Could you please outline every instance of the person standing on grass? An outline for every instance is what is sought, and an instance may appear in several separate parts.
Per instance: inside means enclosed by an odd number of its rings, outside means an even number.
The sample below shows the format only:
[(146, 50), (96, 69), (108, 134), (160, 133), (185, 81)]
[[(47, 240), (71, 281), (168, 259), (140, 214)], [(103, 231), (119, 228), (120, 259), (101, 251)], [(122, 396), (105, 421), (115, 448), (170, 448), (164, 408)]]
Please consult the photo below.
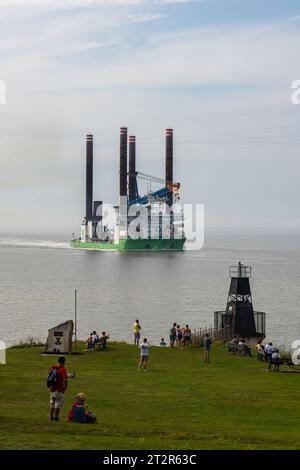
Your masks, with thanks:
[(192, 338), (192, 332), (189, 326), (190, 325), (186, 325), (185, 330), (184, 328), (183, 343), (183, 347), (188, 346), (191, 344)]
[(260, 339), (257, 343), (255, 347), (255, 348), (257, 352), (257, 360), (262, 361), (264, 361), (266, 356), (265, 355), (264, 346), (262, 344), (262, 339)]
[(271, 371), (272, 363), (272, 356), (274, 351), (273, 344), (274, 343), (270, 342), (265, 346), (265, 352), (268, 363), (268, 370)]
[(149, 353), (150, 345), (147, 340), (147, 338), (144, 338), (143, 342), (139, 347), (141, 352), (141, 356), (138, 368), (138, 371), (140, 371), (143, 365), (143, 369), (146, 373), (147, 370), (147, 368)]
[(65, 367), (65, 357), (61, 356), (58, 360), (57, 364), (52, 366), (49, 370), (48, 373), (47, 385), (49, 389), (50, 395), (50, 419), (56, 421), (60, 420), (59, 419), (60, 410), (63, 406), (64, 402), (64, 394), (67, 388), (68, 380), (68, 373)]
[(173, 348), (174, 348), (174, 345), (176, 340), (176, 336), (177, 334), (176, 329), (177, 323), (175, 322), (174, 321), (173, 325), (170, 330), (170, 347)]
[(134, 343), (135, 345), (139, 345), (140, 337), (140, 332), (141, 328), (138, 318), (133, 325), (134, 339)]
[(176, 345), (179, 347), (181, 347), (183, 335), (182, 328), (181, 330), (180, 325), (177, 325), (176, 330)]
[(280, 354), (278, 349), (275, 349), (272, 355), (272, 364), (274, 364), (274, 372), (278, 372), (279, 370), (279, 369), (281, 358)]
[(210, 361), (210, 355), (212, 343), (211, 339), (209, 334), (207, 333), (204, 338), (204, 362), (209, 363)]

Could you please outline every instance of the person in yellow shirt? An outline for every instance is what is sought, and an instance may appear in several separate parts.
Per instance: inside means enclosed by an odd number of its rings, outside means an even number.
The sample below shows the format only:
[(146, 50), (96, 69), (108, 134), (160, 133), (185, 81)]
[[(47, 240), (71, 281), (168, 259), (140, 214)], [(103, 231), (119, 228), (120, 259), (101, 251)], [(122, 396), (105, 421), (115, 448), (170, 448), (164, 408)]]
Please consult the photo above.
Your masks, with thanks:
[(133, 325), (134, 339), (134, 343), (135, 345), (139, 345), (140, 336), (140, 332), (141, 328), (138, 318)]
[(262, 339), (258, 341), (255, 347), (257, 351), (257, 360), (263, 361), (267, 358), (266, 357), (263, 344), (262, 343)]

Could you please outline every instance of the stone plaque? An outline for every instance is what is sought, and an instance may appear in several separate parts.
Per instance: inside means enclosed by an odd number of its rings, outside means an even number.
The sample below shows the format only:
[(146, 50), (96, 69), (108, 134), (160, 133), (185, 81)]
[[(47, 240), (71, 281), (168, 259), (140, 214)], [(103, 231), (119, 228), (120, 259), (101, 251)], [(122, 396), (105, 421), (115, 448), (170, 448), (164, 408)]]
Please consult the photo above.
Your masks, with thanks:
[(72, 352), (72, 340), (74, 325), (72, 319), (55, 327), (48, 330), (48, 336), (45, 349), (45, 353), (62, 354), (68, 354)]

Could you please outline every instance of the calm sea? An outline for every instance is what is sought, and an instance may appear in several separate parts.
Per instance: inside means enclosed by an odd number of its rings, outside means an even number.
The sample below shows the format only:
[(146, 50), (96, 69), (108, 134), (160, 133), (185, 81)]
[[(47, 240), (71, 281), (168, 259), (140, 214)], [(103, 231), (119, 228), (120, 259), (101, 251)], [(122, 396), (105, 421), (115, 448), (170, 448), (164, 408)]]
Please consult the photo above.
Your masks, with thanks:
[(267, 233), (230, 233), (212, 232), (206, 233), (205, 247), (200, 251), (188, 251), (177, 253), (128, 253), (83, 251), (71, 249), (64, 240), (42, 240), (14, 237), (0, 237), (0, 313), (1, 317), (0, 339), (12, 345), (31, 336), (45, 340), (48, 329), (66, 320), (74, 318), (74, 289), (78, 290), (78, 336), (85, 339), (93, 328), (100, 332), (104, 330), (110, 333), (112, 339), (132, 341), (132, 324), (137, 317), (142, 325), (142, 332), (154, 345), (163, 337), (168, 338), (170, 324), (175, 321), (181, 324), (189, 324), (194, 328), (213, 325), (213, 311), (225, 309), (229, 284), (228, 268), (240, 260), (253, 268), (251, 282), (254, 308), (267, 313), (267, 338), (279, 344), (289, 345), (294, 339), (300, 339), (300, 238), (298, 233), (281, 234)]

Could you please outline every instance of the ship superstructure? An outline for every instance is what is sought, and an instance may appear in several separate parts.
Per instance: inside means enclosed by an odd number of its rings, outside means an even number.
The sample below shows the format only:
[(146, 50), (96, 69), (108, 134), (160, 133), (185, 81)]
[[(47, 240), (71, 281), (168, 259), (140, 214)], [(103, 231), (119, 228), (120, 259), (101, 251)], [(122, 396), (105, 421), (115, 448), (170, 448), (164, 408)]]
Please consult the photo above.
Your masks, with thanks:
[[(106, 225), (103, 213), (103, 202), (93, 200), (93, 134), (86, 135), (86, 213), (81, 226), (80, 238), (74, 238), (70, 243), (71, 247), (101, 250), (151, 250), (155, 251), (168, 250), (182, 250), (185, 242), (184, 231), (184, 222), (183, 211), (179, 202), (180, 196), (180, 183), (174, 183), (173, 176), (173, 129), (168, 128), (165, 132), (165, 178), (161, 179), (136, 170), (136, 137), (132, 135), (128, 136), (127, 127), (120, 127), (119, 206), (114, 206), (115, 216), (115, 223), (111, 229)], [(146, 193), (141, 195), (139, 191), (138, 179), (147, 180), (148, 186)], [(163, 185), (158, 189), (152, 190), (153, 183)]]

